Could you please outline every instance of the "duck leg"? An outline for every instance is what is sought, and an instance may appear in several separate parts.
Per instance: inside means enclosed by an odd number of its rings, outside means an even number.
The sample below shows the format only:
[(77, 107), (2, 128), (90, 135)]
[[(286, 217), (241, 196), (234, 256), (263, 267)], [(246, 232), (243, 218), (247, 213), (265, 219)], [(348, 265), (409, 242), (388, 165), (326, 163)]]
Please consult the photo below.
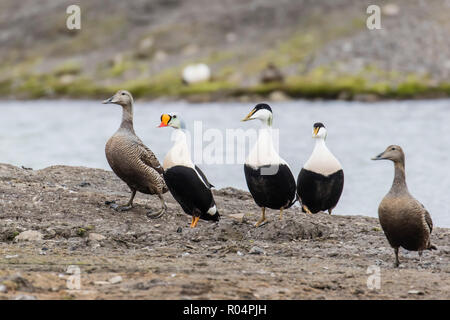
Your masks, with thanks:
[(127, 204), (123, 206), (119, 206), (114, 203), (113, 203), (109, 206), (115, 210), (120, 212), (127, 211), (133, 208), (133, 201), (136, 194), (136, 190), (131, 189), (132, 195), (131, 193), (131, 197)]
[(280, 209), (280, 214), (279, 219), (282, 220), (283, 218), (283, 208)]
[(162, 195), (163, 194), (158, 193), (158, 196), (161, 202), (162, 207), (161, 208), (157, 213), (153, 213), (150, 211), (146, 213), (147, 217), (151, 219), (155, 219), (159, 218), (163, 216), (167, 209), (167, 206)]
[(394, 267), (398, 268), (400, 263), (399, 260), (398, 254), (399, 250), (398, 246), (397, 248), (394, 248), (395, 256), (395, 260)]
[(266, 222), (267, 222), (267, 220), (265, 216), (265, 207), (263, 207), (262, 210), (262, 216), (255, 225), (255, 227), (258, 227)]
[(302, 205), (303, 212), (310, 214), (312, 214), (312, 213), (306, 205)]
[(192, 220), (190, 227), (191, 228), (195, 228), (200, 218), (199, 216), (195, 216), (195, 218), (193, 215)]

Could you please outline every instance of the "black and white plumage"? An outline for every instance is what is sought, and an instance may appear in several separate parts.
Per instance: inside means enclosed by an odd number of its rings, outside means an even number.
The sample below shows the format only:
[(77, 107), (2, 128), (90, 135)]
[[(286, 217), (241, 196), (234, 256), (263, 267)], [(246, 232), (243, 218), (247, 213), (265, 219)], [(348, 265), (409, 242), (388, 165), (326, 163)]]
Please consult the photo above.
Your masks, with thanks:
[(304, 212), (315, 213), (328, 210), (329, 215), (337, 204), (343, 191), (344, 181), (344, 173), (341, 164), (326, 146), (325, 141), (327, 135), (327, 131), (325, 127), (322, 123), (315, 123), (313, 127), (313, 138), (317, 139), (314, 149), (310, 157), (301, 170), (298, 176), (297, 183), (297, 192), (302, 204), (302, 208)]
[(262, 122), (262, 127), (259, 131), (257, 143), (254, 146), (244, 164), (244, 171), (248, 188), (256, 204), (262, 208), (262, 217), (256, 224), (257, 227), (266, 221), (265, 212), (265, 208), (275, 209), (280, 210), (280, 220), (282, 217), (283, 210), (293, 205), (296, 200), (296, 186), (295, 179), (288, 165), (278, 154), (273, 146), (272, 135), (272, 121), (273, 117), (271, 107), (266, 104), (259, 104), (242, 120), (245, 121), (257, 119)]
[(169, 190), (175, 199), (180, 205), (185, 213), (192, 216), (192, 220), (191, 227), (194, 228), (197, 224), (199, 219), (218, 221), (220, 218), (211, 190), (213, 185), (209, 183), (203, 172), (192, 162), (185, 132), (184, 131), (185, 127), (183, 122), (177, 114), (162, 114), (160, 127), (170, 126), (176, 129), (174, 140), (174, 144), (167, 154), (163, 162), (164, 179)]

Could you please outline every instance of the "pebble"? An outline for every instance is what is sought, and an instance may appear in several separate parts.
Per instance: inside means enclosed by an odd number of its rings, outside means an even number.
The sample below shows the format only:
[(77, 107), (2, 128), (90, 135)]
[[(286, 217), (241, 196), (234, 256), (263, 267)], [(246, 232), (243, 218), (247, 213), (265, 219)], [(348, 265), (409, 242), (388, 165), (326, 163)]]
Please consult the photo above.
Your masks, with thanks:
[(117, 276), (110, 278), (109, 281), (111, 284), (116, 284), (122, 282), (123, 278), (120, 276)]
[(265, 254), (264, 250), (256, 246), (254, 246), (250, 249), (249, 253), (252, 254)]
[(237, 251), (237, 255), (242, 256), (244, 255), (241, 251)]
[(242, 222), (244, 218), (244, 214), (243, 213), (240, 213), (236, 214), (231, 214), (228, 216), (239, 221), (240, 222)]
[(89, 233), (89, 240), (94, 241), (98, 241), (105, 240), (106, 238), (106, 237), (100, 234), (96, 233)]
[(25, 295), (21, 294), (14, 297), (14, 300), (37, 300), (35, 296), (29, 295)]
[(0, 284), (0, 293), (7, 293), (7, 291), (8, 291), (6, 286), (2, 284), (1, 286)]
[(423, 291), (415, 290), (412, 290), (408, 291), (408, 294), (415, 295), (424, 295), (424, 292)]
[(17, 258), (20, 256), (17, 254), (13, 255), (7, 255), (6, 254), (5, 259), (10, 259)]

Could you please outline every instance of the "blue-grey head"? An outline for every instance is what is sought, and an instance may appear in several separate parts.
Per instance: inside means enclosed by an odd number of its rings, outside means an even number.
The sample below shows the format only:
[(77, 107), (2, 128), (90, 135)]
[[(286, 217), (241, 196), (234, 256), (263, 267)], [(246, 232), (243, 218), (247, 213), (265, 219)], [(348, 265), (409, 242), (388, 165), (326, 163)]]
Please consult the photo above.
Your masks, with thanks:
[(186, 126), (184, 120), (176, 113), (167, 113), (161, 115), (161, 123), (158, 127), (172, 127), (176, 129), (186, 129)]

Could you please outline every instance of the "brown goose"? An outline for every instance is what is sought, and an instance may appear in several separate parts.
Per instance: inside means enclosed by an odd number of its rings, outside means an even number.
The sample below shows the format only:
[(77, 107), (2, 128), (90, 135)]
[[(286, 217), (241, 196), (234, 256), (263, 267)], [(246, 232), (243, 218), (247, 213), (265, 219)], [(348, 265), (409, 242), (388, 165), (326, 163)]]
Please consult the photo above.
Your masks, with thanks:
[(107, 104), (117, 104), (122, 106), (123, 112), (121, 125), (114, 135), (108, 141), (105, 148), (106, 157), (110, 166), (115, 174), (128, 185), (131, 190), (131, 197), (128, 203), (124, 206), (116, 206), (115, 209), (119, 211), (125, 211), (133, 208), (133, 200), (137, 191), (147, 194), (155, 194), (159, 197), (162, 207), (160, 211), (155, 214), (147, 213), (148, 218), (160, 218), (165, 212), (167, 207), (163, 198), (162, 194), (168, 191), (163, 176), (163, 169), (153, 152), (145, 146), (141, 140), (136, 135), (133, 126), (133, 99), (131, 94), (127, 91), (123, 90), (119, 90), (116, 94), (102, 103)]
[(406, 184), (405, 175), (405, 157), (403, 151), (400, 146), (395, 145), (391, 145), (382, 153), (371, 160), (381, 160), (386, 159), (394, 162), (395, 174), (392, 186), (390, 190), (380, 203), (378, 211), (380, 223), (390, 245), (394, 248), (396, 261), (395, 262), (395, 267), (399, 267), (398, 251), (400, 246), (411, 251), (418, 251), (420, 258), (423, 250), (434, 250), (438, 249), (431, 243), (430, 237), (433, 227), (431, 216), (421, 203), (416, 200), (409, 192)]

